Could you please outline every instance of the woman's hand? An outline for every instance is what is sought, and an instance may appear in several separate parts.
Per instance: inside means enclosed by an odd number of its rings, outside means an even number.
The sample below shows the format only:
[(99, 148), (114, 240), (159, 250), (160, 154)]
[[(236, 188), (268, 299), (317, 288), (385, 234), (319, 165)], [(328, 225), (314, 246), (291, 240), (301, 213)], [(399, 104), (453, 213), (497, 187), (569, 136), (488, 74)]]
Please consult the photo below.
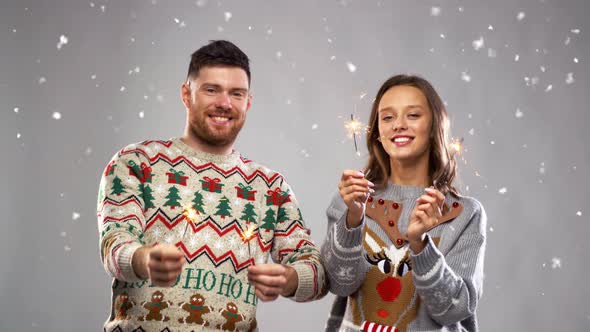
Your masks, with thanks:
[(345, 170), (342, 174), (339, 186), (339, 192), (347, 207), (348, 207), (347, 221), (347, 225), (350, 229), (359, 226), (365, 213), (367, 200), (370, 194), (374, 192), (373, 188), (374, 184), (363, 177), (365, 176), (362, 172), (355, 170)]
[(442, 215), (442, 210), (445, 198), (441, 192), (432, 188), (425, 188), (426, 193), (419, 198), (411, 215), (407, 231), (407, 235), (411, 250), (416, 254), (422, 251), (425, 246), (424, 239), (425, 233), (437, 226)]

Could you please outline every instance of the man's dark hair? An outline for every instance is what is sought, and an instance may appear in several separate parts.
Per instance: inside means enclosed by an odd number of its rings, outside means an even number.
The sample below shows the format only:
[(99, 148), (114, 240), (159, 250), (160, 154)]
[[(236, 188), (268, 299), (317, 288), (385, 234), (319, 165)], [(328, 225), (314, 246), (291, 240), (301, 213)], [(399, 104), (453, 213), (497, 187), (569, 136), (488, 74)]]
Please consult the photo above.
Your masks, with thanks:
[(192, 78), (197, 77), (200, 69), (207, 66), (225, 66), (238, 67), (244, 70), (248, 76), (249, 85), (251, 76), (249, 65), (249, 59), (247, 55), (233, 43), (225, 40), (212, 40), (206, 45), (200, 48), (191, 55), (191, 59), (188, 71), (187, 78)]

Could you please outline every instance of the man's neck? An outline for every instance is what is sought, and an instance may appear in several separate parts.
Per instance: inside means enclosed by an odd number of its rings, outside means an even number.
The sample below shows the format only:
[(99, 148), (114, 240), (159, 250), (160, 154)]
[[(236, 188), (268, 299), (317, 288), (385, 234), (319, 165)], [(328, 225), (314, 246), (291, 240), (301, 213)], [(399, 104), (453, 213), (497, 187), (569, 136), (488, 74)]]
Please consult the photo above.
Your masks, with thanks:
[(232, 153), (233, 149), (233, 142), (229, 144), (225, 145), (216, 146), (203, 142), (197, 138), (185, 132), (181, 139), (184, 143), (190, 147), (195, 150), (204, 152), (212, 154), (223, 155), (228, 155)]
[(427, 187), (430, 186), (430, 178), (428, 174), (429, 164), (428, 157), (426, 154), (425, 158), (421, 158), (420, 160), (404, 161), (394, 160), (390, 159), (391, 172), (389, 180), (395, 184), (407, 186)]

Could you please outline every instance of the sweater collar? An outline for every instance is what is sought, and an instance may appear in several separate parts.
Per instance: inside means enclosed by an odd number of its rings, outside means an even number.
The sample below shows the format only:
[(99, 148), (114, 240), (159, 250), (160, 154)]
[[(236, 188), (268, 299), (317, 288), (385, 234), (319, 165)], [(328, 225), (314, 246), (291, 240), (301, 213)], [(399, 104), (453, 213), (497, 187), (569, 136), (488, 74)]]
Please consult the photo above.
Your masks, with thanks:
[(170, 139), (173, 143), (176, 148), (180, 149), (185, 156), (195, 158), (201, 161), (206, 162), (212, 162), (218, 164), (230, 163), (233, 164), (237, 163), (240, 159), (240, 155), (238, 151), (234, 150), (228, 155), (223, 155), (210, 153), (198, 150), (191, 147), (184, 143), (180, 137), (175, 137)]
[(383, 190), (383, 195), (387, 197), (393, 197), (394, 200), (399, 201), (407, 200), (412, 199), (417, 199), (425, 193), (425, 187), (411, 186), (399, 185), (389, 182), (388, 182), (387, 186)]

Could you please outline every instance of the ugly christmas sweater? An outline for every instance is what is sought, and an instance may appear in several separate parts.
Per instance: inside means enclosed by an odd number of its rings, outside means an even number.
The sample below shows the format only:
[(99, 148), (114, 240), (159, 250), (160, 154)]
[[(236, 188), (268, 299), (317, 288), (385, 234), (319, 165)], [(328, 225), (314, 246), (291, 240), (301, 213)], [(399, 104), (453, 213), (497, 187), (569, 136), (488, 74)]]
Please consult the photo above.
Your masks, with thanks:
[(427, 245), (417, 256), (411, 252), (406, 235), (409, 219), (419, 197), (425, 193), (423, 188), (390, 184), (384, 189), (376, 192), (368, 201), (365, 216), (360, 226), (350, 230), (346, 224), (347, 207), (338, 193), (327, 210), (328, 226), (326, 240), (322, 247), (322, 254), (330, 285), (330, 291), (337, 295), (325, 331), (369, 331), (392, 332), (419, 331), (477, 331), (476, 307), (482, 292), (483, 270), (486, 230), (486, 216), (481, 204), (472, 198), (447, 195), (439, 225), (427, 233)]
[[(327, 292), (326, 280), (317, 247), (311, 242), (309, 229), (305, 226), (293, 192), (280, 174), (242, 157), (236, 152), (226, 156), (210, 154), (192, 149), (178, 138), (167, 141), (147, 141), (125, 147), (114, 156), (103, 173), (99, 191), (97, 214), (102, 262), (107, 272), (113, 277), (111, 313), (104, 326), (104, 331), (193, 331), (213, 329), (228, 331), (258, 330), (255, 317), (257, 301), (253, 288), (247, 281), (247, 266), (267, 262), (269, 254), (274, 262), (291, 265), (298, 273), (299, 284), (293, 299), (297, 301), (308, 301), (319, 298)], [(131, 260), (139, 246), (167, 243), (175, 245), (183, 252), (187, 261), (175, 285), (169, 288), (156, 287), (134, 275)]]

